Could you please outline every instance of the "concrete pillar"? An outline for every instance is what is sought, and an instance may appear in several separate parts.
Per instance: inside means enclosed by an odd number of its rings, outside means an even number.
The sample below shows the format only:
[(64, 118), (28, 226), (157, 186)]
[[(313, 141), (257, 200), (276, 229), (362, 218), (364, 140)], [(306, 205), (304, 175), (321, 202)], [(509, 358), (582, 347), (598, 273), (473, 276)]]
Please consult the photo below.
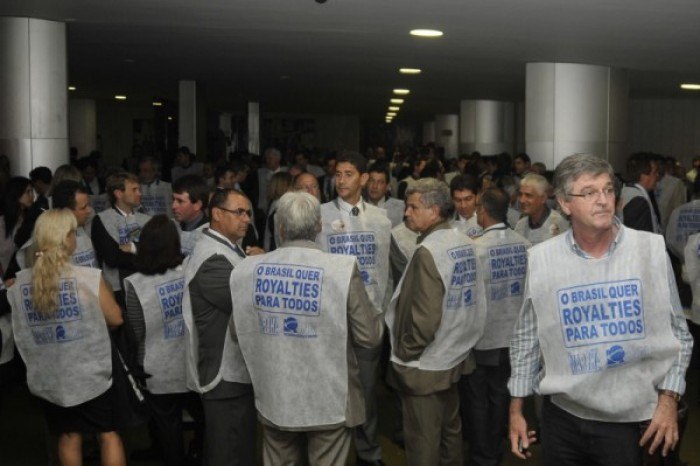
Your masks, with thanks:
[(0, 22), (0, 109), (0, 154), (6, 154), (10, 161), (12, 174), (26, 176), (35, 166), (48, 166), (52, 170), (69, 161), (68, 132), (67, 66), (66, 57), (66, 29), (64, 23), (31, 18), (1, 17)]
[(460, 104), (460, 142), (459, 147), (460, 153), (469, 153), (477, 151), (485, 155), (496, 154), (503, 152), (508, 152), (512, 154), (514, 147), (514, 103), (489, 100), (463, 100)]
[(430, 142), (435, 142), (435, 121), (429, 121), (423, 123), (423, 144), (426, 144)]
[(260, 107), (258, 102), (248, 102), (248, 151), (252, 154), (260, 154)]
[(627, 105), (629, 88), (626, 71), (603, 66), (557, 63), (528, 63), (526, 70), (526, 151), (534, 162), (544, 162), (548, 169), (553, 169), (563, 158), (574, 153), (593, 153), (605, 158), (618, 170), (624, 167), (625, 153)]
[(97, 148), (96, 109), (95, 101), (91, 99), (69, 99), (69, 142), (71, 147), (76, 147), (79, 157), (83, 157), (88, 155)]
[(191, 80), (179, 80), (179, 101), (178, 124), (178, 146), (187, 146), (191, 152), (197, 153), (197, 103), (196, 82)]
[(442, 114), (440, 115), (436, 115), (435, 124), (435, 141), (436, 145), (444, 148), (445, 152), (445, 156), (447, 159), (456, 158), (459, 154), (459, 115), (455, 114)]

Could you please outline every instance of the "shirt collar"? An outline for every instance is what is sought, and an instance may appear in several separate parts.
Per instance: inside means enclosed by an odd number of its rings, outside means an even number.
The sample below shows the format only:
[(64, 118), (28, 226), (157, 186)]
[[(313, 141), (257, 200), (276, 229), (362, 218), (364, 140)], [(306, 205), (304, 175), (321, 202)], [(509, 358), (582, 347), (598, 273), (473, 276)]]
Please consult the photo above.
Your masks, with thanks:
[(134, 214), (133, 210), (132, 213), (128, 214), (122, 210), (121, 210), (115, 203), (114, 208), (121, 216), (126, 217), (127, 217)]
[(346, 202), (339, 197), (335, 199), (337, 207), (341, 210), (350, 214), (352, 209), (357, 206), (361, 211), (365, 211), (364, 201), (361, 196), (356, 206)]
[(501, 222), (490, 226), (484, 229), (483, 232), (484, 233), (494, 230), (505, 230), (507, 227), (505, 223)]
[(551, 213), (551, 209), (545, 204), (544, 209), (544, 213), (540, 221), (536, 223), (532, 221), (532, 217), (528, 215), (528, 222), (530, 229), (537, 229), (541, 227), (546, 221)]
[(236, 252), (245, 256), (245, 253), (239, 248), (237, 244), (233, 243), (226, 237), (217, 231), (211, 228), (204, 229), (204, 234), (207, 234), (216, 240), (223, 243), (229, 247)]
[[(577, 243), (573, 234), (573, 228), (569, 228), (565, 234), (565, 240), (570, 249), (579, 256), (586, 259), (596, 259), (580, 247)], [(613, 221), (613, 226), (618, 228), (617, 234), (609, 246), (607, 254), (603, 258), (610, 257), (613, 253), (622, 239), (624, 234), (624, 229), (621, 223), (616, 216)]]

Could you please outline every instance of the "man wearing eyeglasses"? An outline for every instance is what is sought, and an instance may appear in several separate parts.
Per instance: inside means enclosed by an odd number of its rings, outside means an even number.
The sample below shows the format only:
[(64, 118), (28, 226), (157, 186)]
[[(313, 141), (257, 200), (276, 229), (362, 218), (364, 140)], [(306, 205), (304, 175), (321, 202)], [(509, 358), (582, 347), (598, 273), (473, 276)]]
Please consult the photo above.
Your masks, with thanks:
[(245, 236), (251, 217), (251, 204), (247, 197), (233, 189), (218, 189), (210, 201), (211, 225), (204, 229), (185, 265), (185, 292), (183, 298), (183, 317), (185, 322), (188, 378), (188, 387), (201, 394), (205, 417), (205, 455), (208, 465), (242, 465), (255, 464), (255, 444), (256, 418), (251, 381), (239, 348), (228, 331), (232, 308), (229, 280), (233, 268), (245, 258), (245, 254), (236, 243)]
[(528, 449), (536, 434), (529, 430), (522, 412), (524, 398), (536, 392), (545, 396), (541, 419), (542, 452), (545, 465), (577, 464), (640, 465), (642, 452), (653, 454), (659, 451), (665, 456), (672, 452), (679, 440), (677, 416), (678, 402), (685, 389), (685, 374), (691, 354), (692, 344), (679, 300), (674, 277), (662, 237), (624, 227), (614, 216), (615, 204), (612, 167), (604, 160), (589, 154), (578, 154), (565, 158), (555, 170), (555, 192), (563, 213), (570, 217), (572, 228), (563, 235), (530, 249), (524, 300), (511, 342), (510, 353), (512, 370), (508, 386), (512, 397), (509, 414), (511, 451), (522, 460), (530, 457)]

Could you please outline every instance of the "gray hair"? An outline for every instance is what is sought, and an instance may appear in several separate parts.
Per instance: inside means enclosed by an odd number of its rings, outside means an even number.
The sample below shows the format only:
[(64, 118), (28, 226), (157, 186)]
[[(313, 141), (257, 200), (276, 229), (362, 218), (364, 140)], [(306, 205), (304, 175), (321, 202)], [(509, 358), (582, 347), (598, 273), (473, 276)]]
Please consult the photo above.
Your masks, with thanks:
[(581, 175), (586, 174), (596, 177), (603, 174), (608, 174), (613, 182), (615, 181), (614, 171), (611, 165), (605, 160), (595, 155), (579, 153), (571, 155), (562, 160), (556, 168), (554, 174), (554, 193), (558, 199), (566, 200), (570, 199), (569, 193), (572, 185)]
[(276, 229), (278, 228), (283, 241), (304, 240), (314, 241), (319, 231), (321, 217), (319, 201), (312, 195), (305, 192), (286, 192), (278, 201), (275, 216)]
[(266, 158), (269, 156), (274, 156), (278, 158), (281, 158), (281, 153), (278, 149), (271, 147), (272, 148), (267, 148), (264, 153), (264, 157)]
[(549, 187), (549, 183), (545, 177), (541, 175), (533, 173), (527, 173), (520, 182), (520, 186), (524, 185), (533, 187), (538, 193), (542, 195), (546, 195)]
[(427, 207), (437, 206), (439, 209), (439, 214), (441, 218), (446, 219), (453, 213), (453, 202), (451, 198), (450, 189), (447, 184), (434, 178), (421, 178), (410, 185), (407, 189), (405, 194), (406, 198), (411, 195), (416, 193), (420, 195), (420, 201)]

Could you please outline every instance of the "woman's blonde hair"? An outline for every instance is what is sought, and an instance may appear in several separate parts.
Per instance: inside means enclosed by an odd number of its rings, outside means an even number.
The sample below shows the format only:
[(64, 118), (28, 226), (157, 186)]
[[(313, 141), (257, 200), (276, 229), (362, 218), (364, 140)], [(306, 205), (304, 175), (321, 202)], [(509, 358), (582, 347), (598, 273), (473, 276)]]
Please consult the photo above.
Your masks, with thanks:
[(61, 273), (68, 263), (69, 257), (67, 247), (67, 239), (69, 234), (77, 228), (77, 222), (75, 217), (69, 209), (50, 209), (41, 214), (37, 219), (34, 230), (34, 240), (36, 255), (32, 275), (33, 297), (34, 310), (44, 315), (51, 315), (57, 310), (58, 288), (58, 280)]

